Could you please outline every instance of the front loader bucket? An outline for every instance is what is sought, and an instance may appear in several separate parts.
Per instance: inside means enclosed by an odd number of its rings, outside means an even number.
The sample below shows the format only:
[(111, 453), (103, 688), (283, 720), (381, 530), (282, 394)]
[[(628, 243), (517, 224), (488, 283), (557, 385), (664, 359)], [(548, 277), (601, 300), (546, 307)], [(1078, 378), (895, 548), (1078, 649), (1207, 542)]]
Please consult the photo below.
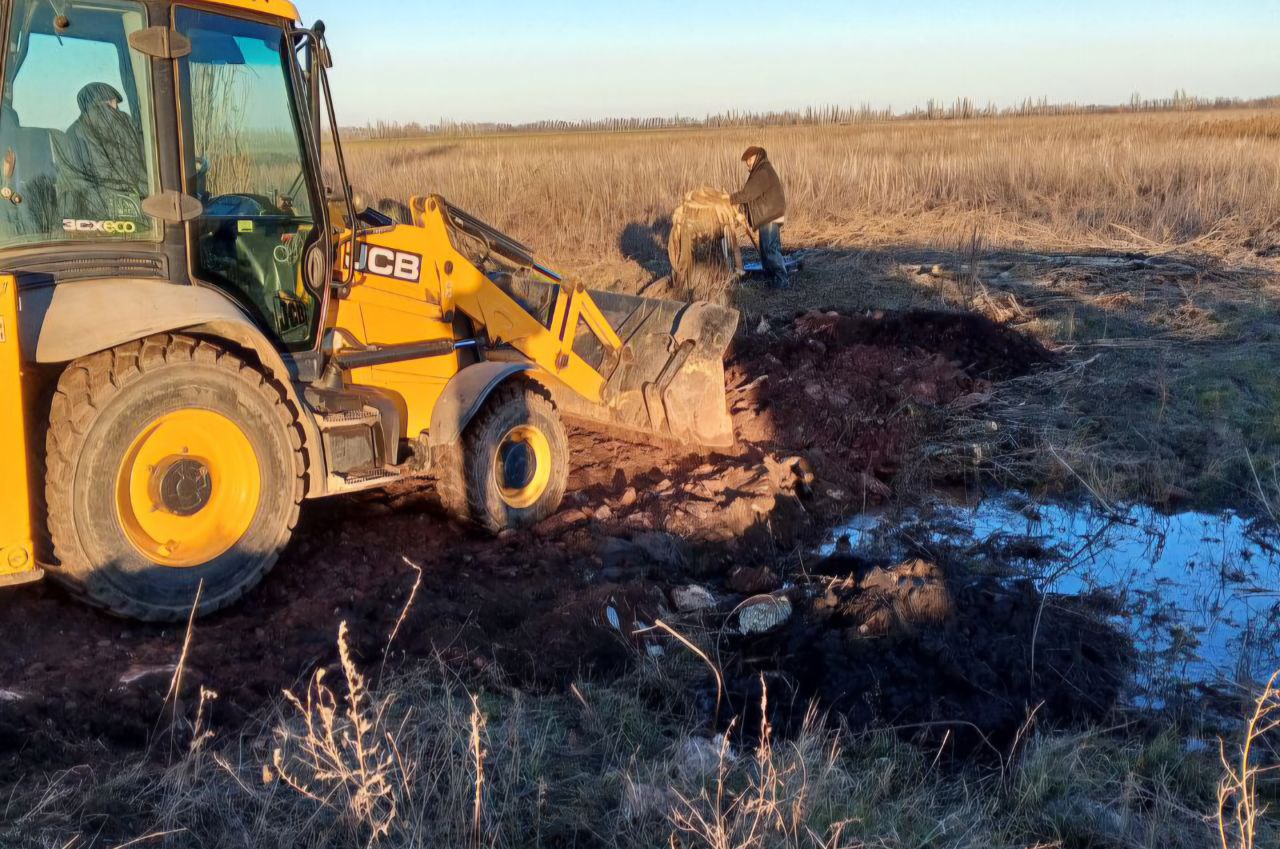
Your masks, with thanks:
[(735, 309), (702, 302), (685, 303), (600, 291), (588, 291), (591, 298), (624, 344), (620, 355), (609, 356), (591, 333), (580, 333), (575, 338), (574, 351), (605, 376), (604, 404), (595, 404), (571, 392), (557, 394), (557, 401), (564, 415), (589, 420), (635, 432), (646, 433), (690, 445), (728, 449), (735, 441), (727, 406), (723, 360), (740, 318)]

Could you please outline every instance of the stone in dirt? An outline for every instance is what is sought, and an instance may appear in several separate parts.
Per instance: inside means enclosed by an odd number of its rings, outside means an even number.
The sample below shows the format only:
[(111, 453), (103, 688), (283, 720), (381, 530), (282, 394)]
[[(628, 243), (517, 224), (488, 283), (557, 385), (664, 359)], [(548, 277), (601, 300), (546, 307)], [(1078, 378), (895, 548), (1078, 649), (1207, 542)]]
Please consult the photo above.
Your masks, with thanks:
[(584, 513), (581, 509), (562, 509), (533, 527), (534, 533), (543, 537), (553, 536), (563, 532), (570, 526), (587, 520), (592, 517), (592, 513)]
[(652, 560), (661, 565), (672, 566), (682, 565), (686, 559), (686, 543), (681, 539), (670, 533), (661, 531), (644, 531), (633, 535), (632, 544), (644, 551)]
[(605, 570), (619, 571), (625, 568), (642, 564), (644, 559), (644, 552), (633, 543), (618, 537), (604, 537), (600, 542), (597, 550)]

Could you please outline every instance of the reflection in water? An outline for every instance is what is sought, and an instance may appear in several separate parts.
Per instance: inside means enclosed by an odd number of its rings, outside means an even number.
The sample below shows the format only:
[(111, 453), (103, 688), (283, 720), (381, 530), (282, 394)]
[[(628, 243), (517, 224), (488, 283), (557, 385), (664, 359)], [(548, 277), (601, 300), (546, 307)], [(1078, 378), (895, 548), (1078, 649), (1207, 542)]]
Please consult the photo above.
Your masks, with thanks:
[(1145, 659), (1137, 682), (1153, 696), (1169, 682), (1208, 683), (1222, 680), (1263, 679), (1280, 666), (1280, 533), (1232, 513), (1163, 515), (1146, 506), (1131, 506), (1109, 514), (1087, 505), (1035, 504), (1018, 495), (1005, 495), (970, 507), (940, 502), (899, 517), (861, 515), (839, 530), (821, 552), (832, 552), (844, 536), (856, 551), (903, 556), (908, 550), (945, 549), (972, 557), (977, 568), (1014, 566), (1020, 574), (1034, 575), (1043, 588), (1059, 593), (1110, 592), (1120, 601), (1121, 619)]

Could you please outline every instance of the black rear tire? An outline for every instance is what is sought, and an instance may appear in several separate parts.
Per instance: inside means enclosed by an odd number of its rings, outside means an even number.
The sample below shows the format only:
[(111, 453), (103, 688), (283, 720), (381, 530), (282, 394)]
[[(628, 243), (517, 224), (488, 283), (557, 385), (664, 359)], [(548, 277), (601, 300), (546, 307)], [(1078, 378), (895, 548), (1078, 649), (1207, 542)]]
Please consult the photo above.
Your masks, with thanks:
[(496, 388), (467, 427), (460, 441), (439, 451), (436, 460), (438, 494), (445, 509), (457, 517), (477, 523), (493, 532), (532, 526), (557, 511), (566, 489), (569, 465), (567, 438), (557, 411), (546, 390), (531, 381), (516, 379)]
[[(230, 605), (262, 579), (290, 538), (305, 491), (305, 464), (300, 425), (280, 386), (218, 345), (188, 337), (169, 335), (151, 337), (77, 360), (62, 373), (51, 407), (47, 446), (46, 498), (49, 531), (55, 559), (49, 574), (81, 599), (123, 617), (152, 621), (175, 621), (188, 617), (200, 586), (199, 615)], [(138, 441), (166, 415), (213, 413), (242, 433), (257, 499), (246, 496), (239, 508), (244, 530), (227, 549), (215, 555), (217, 534), (208, 560), (174, 566), (156, 563), (129, 533), (125, 473)], [(173, 480), (183, 479), (195, 462), (177, 457)], [(251, 491), (230, 474), (222, 485), (222, 492)], [(194, 515), (210, 503), (188, 505), (192, 512), (178, 512), (179, 517)]]

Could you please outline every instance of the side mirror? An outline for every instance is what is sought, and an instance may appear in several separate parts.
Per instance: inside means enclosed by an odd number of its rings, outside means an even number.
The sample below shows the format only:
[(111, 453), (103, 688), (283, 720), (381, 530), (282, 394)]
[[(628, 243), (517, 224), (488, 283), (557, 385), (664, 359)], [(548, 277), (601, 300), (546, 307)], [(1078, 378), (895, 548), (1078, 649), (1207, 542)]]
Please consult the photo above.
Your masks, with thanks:
[(325, 36), (326, 28), (323, 20), (317, 20), (312, 29), (316, 37), (316, 47), (320, 64), (325, 68), (329, 69), (333, 67), (331, 54), (328, 48)]
[(320, 103), (321, 92), (320, 71), (315, 35), (308, 32), (299, 42), (298, 53), (301, 59), (301, 67), (306, 88), (306, 119), (307, 127), (318, 148), (321, 142)]

